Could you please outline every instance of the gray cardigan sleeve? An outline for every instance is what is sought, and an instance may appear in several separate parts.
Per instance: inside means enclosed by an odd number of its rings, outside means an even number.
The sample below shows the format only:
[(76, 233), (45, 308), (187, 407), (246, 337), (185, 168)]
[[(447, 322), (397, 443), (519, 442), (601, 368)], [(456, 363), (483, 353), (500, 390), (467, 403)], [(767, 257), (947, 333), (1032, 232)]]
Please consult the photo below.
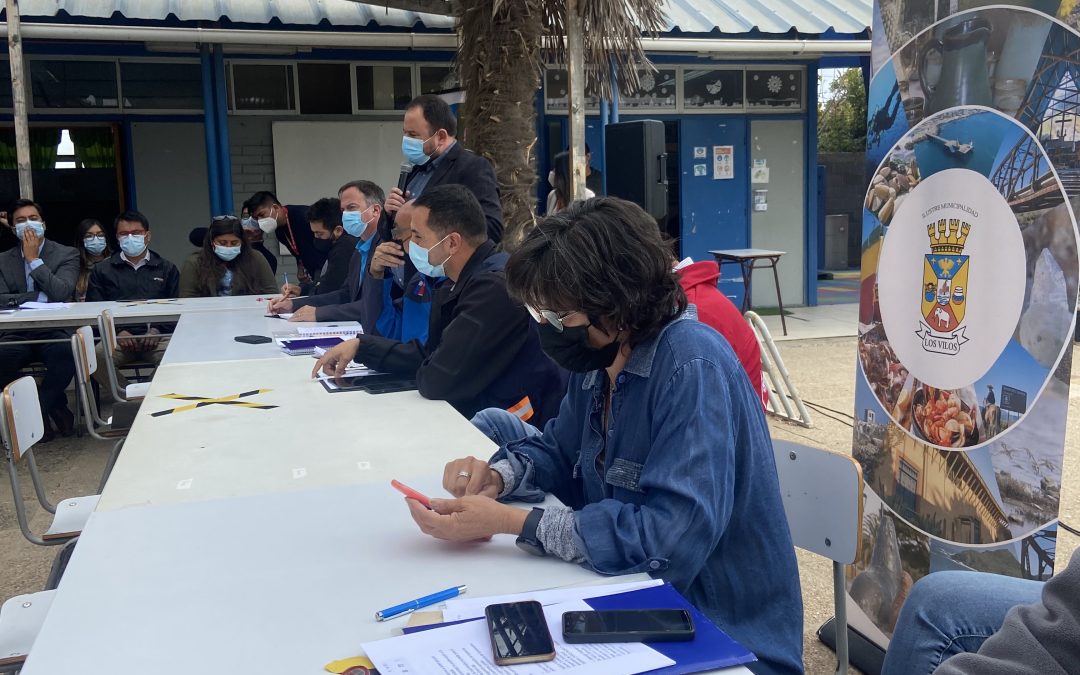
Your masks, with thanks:
[(80, 265), (77, 251), (73, 248), (54, 243), (50, 248), (50, 257), (56, 262), (43, 264), (35, 269), (31, 273), (36, 289), (45, 293), (50, 302), (64, 302), (72, 299), (80, 269)]
[(947, 660), (935, 671), (935, 675), (1065, 675), (1079, 672), (1080, 664), (1080, 554), (1074, 554), (1068, 567), (1048, 581), (1043, 588), (1041, 603), (1013, 607), (1008, 613), (1000, 630), (984, 642), (978, 653), (959, 654)]

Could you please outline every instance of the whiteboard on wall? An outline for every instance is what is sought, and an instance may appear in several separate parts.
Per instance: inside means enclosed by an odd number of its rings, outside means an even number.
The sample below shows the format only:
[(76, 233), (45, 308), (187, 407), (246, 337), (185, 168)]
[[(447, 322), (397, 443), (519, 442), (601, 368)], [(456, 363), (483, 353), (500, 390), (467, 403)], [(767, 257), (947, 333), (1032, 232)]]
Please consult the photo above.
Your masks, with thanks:
[(306, 205), (324, 197), (335, 197), (339, 187), (349, 181), (363, 179), (375, 181), (387, 194), (397, 183), (403, 158), (401, 149), (402, 125), (400, 121), (330, 121), (324, 122), (302, 121), (275, 121), (272, 125), (276, 193), (281, 203)]

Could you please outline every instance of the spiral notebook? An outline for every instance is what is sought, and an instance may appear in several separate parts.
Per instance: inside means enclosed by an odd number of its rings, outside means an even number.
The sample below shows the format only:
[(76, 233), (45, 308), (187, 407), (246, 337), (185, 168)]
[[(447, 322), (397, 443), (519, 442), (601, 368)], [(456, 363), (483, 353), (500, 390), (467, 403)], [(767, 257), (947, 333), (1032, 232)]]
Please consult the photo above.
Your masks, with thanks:
[(352, 322), (354, 325), (333, 325), (302, 327), (297, 327), (297, 333), (302, 337), (335, 336), (354, 336), (359, 334), (363, 334), (363, 329), (358, 323)]

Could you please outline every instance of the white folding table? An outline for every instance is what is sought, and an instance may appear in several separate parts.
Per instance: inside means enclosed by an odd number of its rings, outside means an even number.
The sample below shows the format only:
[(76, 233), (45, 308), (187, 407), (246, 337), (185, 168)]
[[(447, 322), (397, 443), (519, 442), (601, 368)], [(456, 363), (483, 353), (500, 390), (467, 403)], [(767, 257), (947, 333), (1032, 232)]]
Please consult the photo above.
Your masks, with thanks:
[[(495, 445), (445, 402), (426, 400), (415, 391), (371, 395), (361, 391), (330, 393), (309, 375), (315, 361), (309, 356), (166, 366), (159, 367), (99, 502), (99, 512), (134, 505), (150, 505), (297, 490), (318, 486), (345, 485), (440, 473), (447, 460), (470, 455), (485, 458), (495, 451)], [(230, 402), (207, 402), (256, 391)], [(162, 397), (169, 394), (207, 399), (203, 401)]]

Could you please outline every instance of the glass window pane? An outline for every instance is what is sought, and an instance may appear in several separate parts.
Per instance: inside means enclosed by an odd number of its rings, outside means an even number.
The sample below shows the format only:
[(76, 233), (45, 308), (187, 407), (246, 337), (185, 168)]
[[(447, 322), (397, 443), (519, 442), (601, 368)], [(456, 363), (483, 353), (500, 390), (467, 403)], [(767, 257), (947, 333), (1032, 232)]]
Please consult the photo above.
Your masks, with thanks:
[(120, 62), (123, 97), (124, 108), (175, 110), (201, 110), (203, 106), (201, 74), (201, 66), (197, 63), (144, 63)]
[(357, 65), (356, 70), (357, 106), (358, 110), (404, 110), (413, 97), (412, 90), (412, 73), (410, 65)]
[(746, 95), (748, 107), (777, 109), (794, 108), (801, 108), (803, 104), (803, 72), (799, 70), (763, 69), (746, 69)]
[[(545, 71), (544, 86), (545, 105), (547, 110), (568, 110), (568, 97), (569, 83), (568, 74), (565, 69), (550, 68)], [(594, 111), (599, 109), (600, 102), (599, 97), (586, 91), (585, 106), (587, 111)]]
[(115, 61), (44, 61), (32, 60), (30, 64), (30, 76), (32, 87), (34, 108), (114, 108), (118, 106)]
[(10, 65), (8, 60), (0, 60), (0, 108), (13, 108), (10, 72)]
[(351, 114), (351, 89), (349, 79), (349, 63), (299, 63), (298, 70), (300, 97), (300, 112), (304, 114)]
[(685, 109), (742, 108), (744, 104), (743, 97), (743, 73), (741, 69), (733, 70), (701, 69), (697, 70), (686, 68), (683, 72), (683, 100)]
[(236, 110), (257, 110), (266, 111), (295, 109), (292, 68), (286, 64), (233, 64), (233, 84)]
[(449, 66), (423, 66), (419, 66), (420, 81), (420, 94), (440, 93), (460, 88), (460, 82), (454, 69)]
[(639, 73), (640, 86), (638, 90), (628, 94), (624, 92), (620, 94), (620, 107), (625, 108), (676, 108), (676, 69), (661, 69), (656, 72), (644, 72)]

